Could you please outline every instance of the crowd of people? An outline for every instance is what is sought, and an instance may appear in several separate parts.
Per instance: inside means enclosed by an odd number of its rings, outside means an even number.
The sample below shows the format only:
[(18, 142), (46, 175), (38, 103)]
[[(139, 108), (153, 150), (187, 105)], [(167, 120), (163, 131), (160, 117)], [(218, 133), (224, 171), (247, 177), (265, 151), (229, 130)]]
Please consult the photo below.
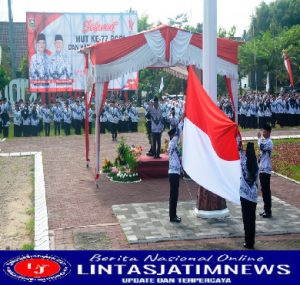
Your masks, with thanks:
[[(53, 104), (43, 104), (36, 102), (29, 103), (21, 100), (13, 106), (5, 98), (0, 100), (0, 134), (3, 130), (3, 137), (9, 137), (9, 125), (13, 122), (14, 137), (19, 137), (38, 136), (44, 131), (45, 136), (49, 136), (51, 126), (53, 126), (55, 135), (60, 135), (62, 129), (66, 135), (70, 135), (72, 127), (74, 129), (74, 133), (80, 135), (85, 127), (85, 116), (86, 116), (84, 100), (79, 99), (73, 100), (71, 99), (58, 101)], [(106, 102), (100, 115), (100, 133), (104, 133), (110, 131), (115, 133), (120, 132), (137, 132), (138, 128), (139, 114), (135, 104), (129, 103), (125, 103)], [(89, 132), (91, 135), (96, 115), (95, 114), (94, 105), (92, 104), (88, 111)]]
[[(273, 128), (277, 124), (282, 127), (287, 126), (300, 126), (300, 93), (295, 92), (272, 94), (260, 92), (249, 92), (240, 98), (239, 97), (237, 112), (239, 125), (243, 128), (261, 128), (266, 124), (270, 124)], [(228, 117), (234, 120), (234, 109), (228, 97), (218, 97), (218, 105)]]
[[(9, 132), (10, 119), (9, 114), (11, 114), (12, 118), (14, 137), (21, 137), (38, 136), (43, 130), (46, 137), (50, 135), (50, 126), (53, 121), (55, 135), (60, 135), (61, 129), (63, 129), (66, 135), (70, 135), (71, 126), (75, 128), (75, 134), (81, 134), (81, 129), (85, 126), (84, 122), (85, 116), (85, 107), (83, 102), (78, 99), (74, 101), (70, 100), (62, 101), (51, 104), (45, 104), (43, 105), (37, 102), (33, 102), (31, 103), (21, 100), (12, 107), (10, 103), (5, 98), (0, 101), (0, 115), (1, 119), (0, 124), (3, 130), (3, 136), (8, 138)], [(92, 130), (92, 123), (94, 119), (94, 109), (92, 106), (88, 111), (88, 116), (90, 131)], [(7, 114), (4, 117), (3, 114)]]
[[(60, 130), (64, 130), (65, 135), (70, 135), (70, 131), (73, 126), (76, 135), (81, 133), (85, 126), (85, 107), (83, 99), (71, 100), (73, 99), (61, 100), (54, 104), (45, 104), (43, 105), (38, 102), (24, 102), (21, 100), (13, 106), (9, 103), (5, 97), (0, 100), (0, 132), (2, 132), (4, 137), (8, 137), (10, 122), (14, 125), (14, 137), (27, 136), (37, 136), (44, 130), (45, 136), (50, 136), (50, 126), (54, 125), (54, 135), (60, 135)], [(241, 128), (246, 128), (261, 129), (266, 123), (273, 127), (277, 124), (282, 127), (287, 126), (300, 126), (300, 93), (295, 92), (285, 93), (271, 94), (260, 92), (249, 92), (239, 98), (237, 108), (238, 122)], [(112, 100), (107, 100), (100, 115), (100, 133), (111, 132), (113, 142), (117, 139), (118, 132), (138, 132), (138, 123), (141, 115), (135, 103), (129, 102), (124, 103), (114, 99)], [(185, 100), (176, 98), (165, 98), (157, 101), (159, 108), (159, 117), (161, 122), (162, 130), (159, 130), (160, 134), (165, 129), (171, 129), (176, 126), (184, 111)], [(219, 96), (217, 102), (220, 109), (230, 118), (234, 121), (234, 109), (229, 97), (225, 97)], [(155, 126), (158, 122), (149, 117), (149, 108), (154, 105), (152, 100), (143, 104), (146, 116), (146, 126), (150, 144), (152, 145), (151, 124)], [(89, 119), (90, 133), (92, 129), (95, 118), (94, 106), (92, 105), (88, 112)], [(160, 148), (160, 139), (156, 135), (154, 141), (157, 148)], [(13, 122), (9, 119), (13, 116)], [(148, 153), (152, 154), (152, 148)]]

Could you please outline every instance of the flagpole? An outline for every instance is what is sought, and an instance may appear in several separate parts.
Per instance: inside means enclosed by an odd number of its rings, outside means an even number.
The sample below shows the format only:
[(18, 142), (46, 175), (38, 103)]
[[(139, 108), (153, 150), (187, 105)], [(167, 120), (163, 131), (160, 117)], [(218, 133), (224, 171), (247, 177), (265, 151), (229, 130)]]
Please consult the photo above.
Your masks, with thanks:
[(203, 86), (207, 93), (212, 98), (215, 103), (217, 102), (217, 0), (204, 0), (204, 12), (203, 35)]
[[(217, 102), (217, 0), (204, 0), (204, 10), (203, 33), (203, 86), (206, 91), (215, 103)], [(200, 186), (198, 192), (197, 202), (196, 206), (195, 211), (196, 216), (204, 218), (214, 218), (225, 217), (229, 215), (229, 211), (227, 207), (225, 199), (220, 197)]]

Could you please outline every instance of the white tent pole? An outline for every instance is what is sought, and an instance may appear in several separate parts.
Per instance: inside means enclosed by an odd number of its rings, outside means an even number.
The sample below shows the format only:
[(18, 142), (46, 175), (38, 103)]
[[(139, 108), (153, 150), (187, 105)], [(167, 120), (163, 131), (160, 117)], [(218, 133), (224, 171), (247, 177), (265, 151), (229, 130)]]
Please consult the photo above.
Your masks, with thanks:
[(96, 176), (96, 184), (99, 177), (100, 165), (100, 111), (101, 99), (103, 88), (103, 84), (96, 83), (95, 90), (95, 107), (96, 113), (95, 132), (95, 140), (96, 160), (96, 164), (95, 168)]
[(213, 100), (216, 104), (217, 100), (217, 0), (204, 0), (204, 11), (203, 34), (203, 84), (204, 88), (208, 94)]

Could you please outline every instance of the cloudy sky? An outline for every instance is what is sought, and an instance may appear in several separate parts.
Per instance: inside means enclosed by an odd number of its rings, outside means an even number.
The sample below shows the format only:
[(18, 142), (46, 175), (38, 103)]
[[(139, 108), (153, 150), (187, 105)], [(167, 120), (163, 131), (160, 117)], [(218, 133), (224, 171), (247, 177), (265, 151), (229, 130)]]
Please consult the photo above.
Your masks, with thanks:
[[(203, 0), (116, 0), (52, 0), (48, 1), (42, 0), (12, 0), (13, 18), (15, 22), (25, 22), (26, 16), (26, 12), (77, 12), (110, 13), (126, 12), (131, 8), (137, 11), (139, 16), (148, 14), (150, 22), (156, 23), (160, 21), (167, 24), (169, 18), (173, 18), (182, 13), (186, 13), (190, 21), (189, 24), (194, 25), (199, 22), (203, 22)], [(244, 29), (248, 29), (250, 22), (250, 16), (254, 13), (255, 9), (262, 1), (258, 0), (217, 0), (218, 4), (218, 27), (222, 27), (227, 30), (234, 25), (237, 27), (237, 35), (241, 35)], [(7, 21), (7, 0), (0, 0), (0, 21)], [(272, 2), (271, 0), (265, 0), (266, 4)]]

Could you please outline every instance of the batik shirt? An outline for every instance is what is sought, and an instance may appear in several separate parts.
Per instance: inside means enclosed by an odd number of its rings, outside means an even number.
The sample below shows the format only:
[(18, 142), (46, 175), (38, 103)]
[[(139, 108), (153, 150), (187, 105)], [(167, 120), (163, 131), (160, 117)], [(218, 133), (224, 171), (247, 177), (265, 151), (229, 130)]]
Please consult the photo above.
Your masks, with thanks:
[(50, 64), (50, 75), (53, 79), (60, 80), (69, 79), (72, 77), (71, 66), (71, 65), (68, 58), (66, 54), (62, 53), (56, 53), (51, 57)]
[(71, 124), (72, 116), (72, 112), (70, 108), (65, 108), (63, 112), (63, 119), (64, 123)]
[(116, 107), (111, 107), (109, 110), (109, 122), (116, 124), (118, 124), (121, 116), (119, 109)]
[(14, 118), (14, 125), (20, 126), (22, 123), (22, 119), (21, 112), (20, 110), (16, 111), (18, 110), (14, 110), (13, 114)]
[(151, 117), (151, 132), (154, 133), (160, 133), (162, 132), (164, 127), (163, 120), (163, 116), (161, 108), (159, 106), (157, 109), (154, 107), (150, 107), (146, 110), (150, 113)]
[(41, 110), (42, 118), (44, 123), (50, 123), (51, 121), (51, 110), (48, 108), (42, 108)]
[(179, 155), (178, 144), (179, 139), (183, 129), (183, 122), (180, 122), (178, 126), (178, 129), (176, 134), (171, 140), (168, 147), (169, 164), (169, 168), (168, 173), (171, 174), (180, 174), (181, 170), (181, 163)]
[(257, 173), (254, 178), (250, 181), (246, 163), (247, 159), (245, 154), (243, 150), (239, 150), (240, 156), (241, 169), (240, 186), (240, 196), (245, 199), (252, 202), (257, 203)]
[(31, 59), (30, 68), (29, 73), (30, 71), (30, 78), (34, 80), (48, 80), (49, 78), (49, 59), (47, 55), (46, 54), (42, 54), (39, 53), (35, 54), (34, 54)]
[(262, 138), (258, 139), (258, 144), (260, 152), (259, 167), (259, 173), (264, 173), (271, 174), (272, 170), (271, 156), (272, 152), (273, 146), (272, 140), (270, 138), (264, 139), (265, 138)]
[(56, 106), (54, 106), (51, 111), (52, 111), (53, 115), (53, 119), (55, 122), (59, 122), (61, 121), (63, 116), (62, 112), (63, 112), (60, 107)]

